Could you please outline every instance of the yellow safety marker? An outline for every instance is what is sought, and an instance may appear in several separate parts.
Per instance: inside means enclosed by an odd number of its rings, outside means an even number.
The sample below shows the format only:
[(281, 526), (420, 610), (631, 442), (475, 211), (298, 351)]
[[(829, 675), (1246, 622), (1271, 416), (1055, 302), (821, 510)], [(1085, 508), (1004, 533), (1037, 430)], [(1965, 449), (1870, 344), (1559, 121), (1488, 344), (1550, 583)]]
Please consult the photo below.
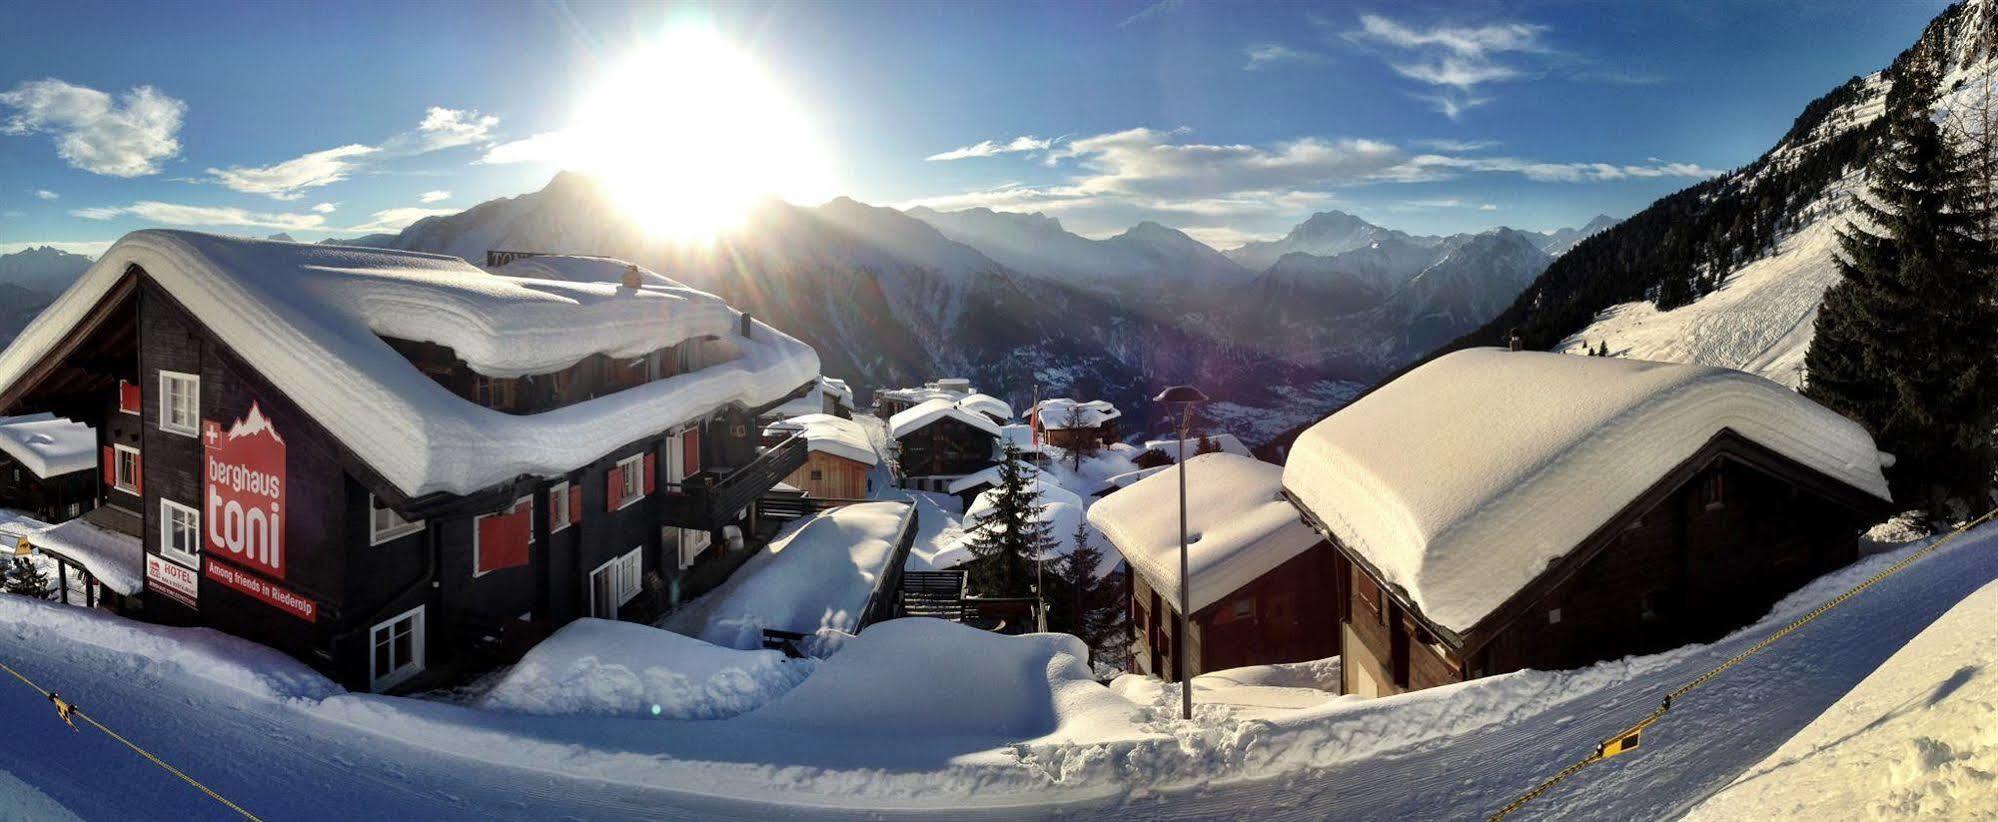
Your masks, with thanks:
[(1760, 654), (1779, 641), (1873, 585), (1894, 575), (1945, 546), (1961, 535), (1998, 516), (1998, 507), (1958, 527), (1940, 539), (1914, 552), (1767, 636), (1753, 645), (1667, 694), (1657, 708), (1630, 728), (1599, 743), (1591, 754), (1571, 764), (1491, 815), (1488, 822), (1499, 822), (1565, 780), (1596, 763), (1612, 757), (1637, 750), (1644, 731), (1664, 717), (1678, 700), (1740, 663)]

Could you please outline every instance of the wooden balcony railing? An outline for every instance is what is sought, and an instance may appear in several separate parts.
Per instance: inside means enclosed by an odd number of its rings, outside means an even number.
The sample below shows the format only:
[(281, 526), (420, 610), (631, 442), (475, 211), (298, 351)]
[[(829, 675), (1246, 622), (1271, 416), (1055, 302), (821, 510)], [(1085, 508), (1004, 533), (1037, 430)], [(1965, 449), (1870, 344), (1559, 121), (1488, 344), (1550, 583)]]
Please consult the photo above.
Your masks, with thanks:
[(776, 445), (766, 448), (751, 462), (738, 468), (707, 470), (692, 475), (676, 487), (668, 486), (662, 522), (667, 525), (702, 530), (713, 530), (727, 523), (793, 471), (805, 464), (808, 456), (808, 446), (804, 437), (795, 435)]

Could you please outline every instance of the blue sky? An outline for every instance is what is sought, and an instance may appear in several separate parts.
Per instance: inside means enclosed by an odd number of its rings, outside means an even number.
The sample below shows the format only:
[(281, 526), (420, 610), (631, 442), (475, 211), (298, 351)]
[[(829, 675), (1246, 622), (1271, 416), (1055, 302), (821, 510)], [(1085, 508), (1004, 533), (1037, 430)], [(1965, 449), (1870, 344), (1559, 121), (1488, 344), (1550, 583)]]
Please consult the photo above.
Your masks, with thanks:
[[(1356, 3), (1267, 5), (1169, 0), (1109, 3), (364, 5), (221, 4), (195, 7), (79, 3), (11, 5), (0, 38), (0, 251), (52, 241), (88, 250), (135, 228), (168, 223), (257, 236), (283, 230), (307, 240), (394, 229), (420, 216), (537, 189), (566, 160), (518, 142), (571, 129), (579, 106), (625, 56), (688, 26), (712, 32), (769, 76), (817, 149), (813, 190), (774, 192), (801, 202), (843, 193), (871, 203), (1045, 211), (1085, 235), (1104, 236), (1145, 218), (1180, 227), (1220, 247), (1280, 233), (1312, 212), (1334, 207), (1413, 232), (1572, 226), (1601, 211), (1622, 217), (1700, 177), (1750, 161), (1781, 135), (1804, 104), (1849, 77), (1883, 67), (1944, 4), (1937, 2)], [(733, 145), (725, 118), (667, 107), (667, 131), (708, 130)], [(656, 157), (664, 178), (729, 163), (663, 148)], [(657, 80), (662, 96), (709, 79), (699, 70)], [(787, 133), (745, 143), (788, 158)], [(659, 111), (654, 100), (633, 100), (633, 111)]]

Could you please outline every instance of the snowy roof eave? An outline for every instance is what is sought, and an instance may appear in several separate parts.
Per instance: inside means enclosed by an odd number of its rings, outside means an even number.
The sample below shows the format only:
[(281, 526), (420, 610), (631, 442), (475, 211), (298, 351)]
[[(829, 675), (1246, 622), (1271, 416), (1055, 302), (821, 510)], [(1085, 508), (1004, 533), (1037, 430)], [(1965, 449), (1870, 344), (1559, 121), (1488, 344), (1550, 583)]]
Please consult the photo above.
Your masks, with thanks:
[[(491, 274), (455, 258), (407, 252), (243, 240), (189, 232), (143, 229), (122, 238), (0, 353), (0, 386), (11, 386), (33, 368), (137, 265), (270, 383), (397, 490), (412, 498), (432, 493), (466, 494), (524, 475), (554, 475), (577, 469), (614, 449), (731, 405), (754, 407), (781, 400), (817, 376), (819, 362), (812, 348), (758, 321), (748, 338), (733, 335), (741, 317), (717, 298), (691, 289), (623, 289), (613, 284), (517, 280)], [(539, 414), (511, 415), (466, 401), (422, 373), (380, 338), (384, 335), (427, 339), (507, 358), (483, 363), (497, 372), (576, 360), (590, 352), (633, 354), (696, 337), (721, 335), (738, 355), (726, 362)], [(625, 325), (621, 331), (560, 333), (544, 327), (508, 328), (509, 306), (525, 316), (523, 324), (560, 321), (565, 328), (594, 317)], [(670, 306), (689, 309), (680, 322), (643, 316)], [(480, 346), (471, 337), (494, 334), (515, 343)], [(632, 339), (600, 351), (618, 333)], [(441, 294), (451, 297), (440, 304), (424, 302)]]
[(36, 476), (43, 479), (97, 468), (98, 455), (96, 433), (90, 425), (44, 413), (0, 418), (0, 450), (17, 461)]
[(946, 418), (954, 419), (996, 438), (1004, 437), (999, 425), (986, 415), (960, 408), (952, 399), (936, 398), (918, 404), (891, 416), (888, 425), (890, 437), (896, 439)]

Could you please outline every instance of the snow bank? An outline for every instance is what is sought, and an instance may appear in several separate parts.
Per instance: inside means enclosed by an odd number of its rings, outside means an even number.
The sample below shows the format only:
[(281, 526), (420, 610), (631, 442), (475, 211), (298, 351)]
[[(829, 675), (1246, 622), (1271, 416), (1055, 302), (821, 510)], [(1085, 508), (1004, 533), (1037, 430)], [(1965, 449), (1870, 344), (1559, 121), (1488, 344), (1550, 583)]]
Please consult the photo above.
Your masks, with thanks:
[(1065, 430), (1071, 428), (1093, 428), (1121, 417), (1121, 412), (1111, 403), (1101, 400), (1082, 402), (1069, 398), (1050, 398), (1039, 402), (1034, 408), (1035, 418), (1043, 430)]
[[(386, 250), (245, 240), (183, 231), (143, 230), (126, 235), (0, 353), (0, 385), (12, 385), (57, 344), (137, 264), (255, 369), (391, 484), (412, 497), (434, 492), (469, 493), (524, 474), (552, 475), (572, 470), (618, 447), (732, 404), (758, 406), (780, 399), (816, 376), (819, 361), (810, 347), (759, 322), (747, 338), (738, 335), (739, 315), (715, 295), (667, 284), (628, 289), (611, 283), (524, 279), (491, 274), (452, 257)], [(515, 416), (469, 403), (422, 373), (382, 340), (383, 335), (451, 346), (477, 372), (500, 377), (555, 371), (593, 354), (633, 356), (679, 342), (712, 337), (707, 349), (727, 361), (545, 413)]]
[[(1185, 465), (1188, 526), (1188, 565), (1191, 609), (1203, 609), (1322, 541), (1282, 494), (1283, 468), (1234, 454), (1212, 453), (1189, 458)], [(1089, 521), (1105, 535), (1134, 570), (1175, 607), (1179, 597), (1179, 479), (1177, 471), (1164, 471), (1136, 482), (1100, 500), (1089, 511)]]
[(953, 399), (939, 398), (925, 401), (890, 417), (888, 429), (890, 436), (898, 440), (941, 419), (955, 419), (996, 438), (1003, 435), (998, 423), (980, 413), (962, 408)]
[(38, 477), (44, 478), (96, 468), (98, 458), (97, 441), (94, 429), (83, 423), (45, 413), (0, 418), (0, 449)]
[(879, 459), (866, 430), (856, 421), (822, 413), (816, 413), (786, 419), (765, 427), (765, 434), (801, 434), (806, 437), (809, 450), (833, 455), (871, 466), (877, 464)]
[(144, 553), (140, 538), (111, 531), (80, 518), (64, 522), (45, 530), (29, 534), (30, 542), (38, 548), (61, 555), (79, 563), (107, 588), (125, 596), (140, 592)]
[(823, 629), (855, 633), (861, 614), (895, 554), (896, 542), (909, 505), (897, 502), (871, 502), (842, 506), (791, 525), (789, 531), (755, 554), (718, 587), (669, 615), (663, 623), (664, 628), (727, 648), (751, 650), (762, 648), (762, 630), (769, 629), (811, 634)]
[(481, 707), (513, 712), (548, 715), (582, 715), (674, 719), (716, 719), (737, 715), (760, 706), (796, 686), (812, 670), (812, 660), (787, 660), (780, 651), (723, 648), (679, 634), (639, 624), (587, 618), (569, 624), (533, 648), (485, 697)]
[(0, 629), (25, 644), (78, 644), (107, 650), (105, 665), (137, 675), (175, 681), (191, 677), (259, 698), (275, 700), (315, 700), (344, 692), (337, 685), (295, 659), (266, 646), (206, 628), (184, 628), (138, 623), (105, 612), (13, 595), (0, 595)]
[[(1723, 368), (1475, 348), (1447, 355), (1410, 372), (1308, 429), (1292, 448), (1283, 476), (1283, 485), (1346, 544), (1402, 589), (1429, 619), (1454, 632), (1470, 628), (1724, 429), (1729, 430), (1836, 480), (1884, 500), (1890, 498), (1874, 442), (1858, 425), (1769, 380)], [(1130, 494), (1140, 485), (1106, 498), (1104, 505)]]
[(1689, 819), (1892, 817), (1989, 818), (1998, 807), (1998, 673), (1992, 662), (1998, 659), (1998, 582), (1963, 599), (1787, 742), (1691, 813)]
[(1134, 707), (1093, 681), (1087, 664), (1088, 650), (1080, 639), (1062, 634), (1003, 636), (932, 618), (905, 618), (880, 623), (854, 639), (791, 692), (743, 718), (747, 722), (773, 726), (792, 733), (836, 733), (855, 737), (925, 735), (987, 738), (995, 746), (1053, 737), (1090, 738), (1106, 727), (1127, 726)]
[[(1208, 439), (1220, 452), (1245, 457), (1253, 456), (1250, 450), (1236, 435), (1225, 433), (1208, 434)], [(1179, 455), (1179, 439), (1173, 438), (1146, 441), (1141, 447), (1141, 452), (1156, 451), (1176, 462)], [(1196, 436), (1187, 438), (1185, 451), (1190, 457), (1198, 453), (1200, 438)]]

